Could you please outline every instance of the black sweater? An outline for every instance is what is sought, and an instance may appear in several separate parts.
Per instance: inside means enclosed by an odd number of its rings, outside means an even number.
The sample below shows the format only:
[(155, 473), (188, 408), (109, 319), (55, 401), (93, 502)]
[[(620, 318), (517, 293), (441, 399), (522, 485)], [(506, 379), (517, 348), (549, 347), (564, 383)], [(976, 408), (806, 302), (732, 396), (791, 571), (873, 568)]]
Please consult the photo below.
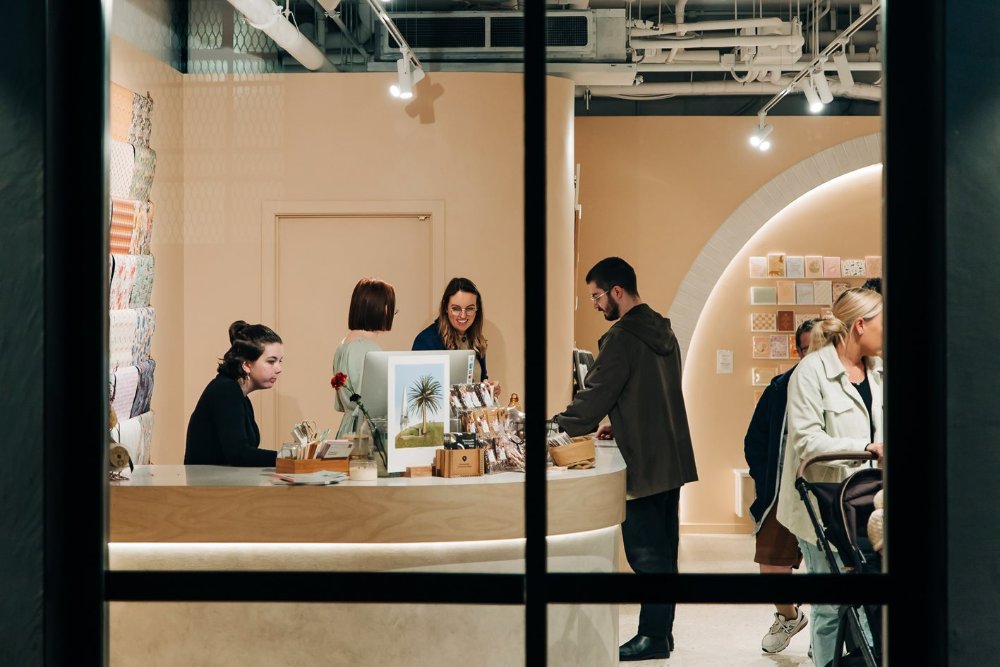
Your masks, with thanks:
[(276, 457), (276, 451), (258, 449), (260, 437), (251, 402), (243, 393), (237, 381), (219, 373), (205, 388), (189, 421), (184, 461), (184, 465), (223, 465), (253, 467), (274, 466)]

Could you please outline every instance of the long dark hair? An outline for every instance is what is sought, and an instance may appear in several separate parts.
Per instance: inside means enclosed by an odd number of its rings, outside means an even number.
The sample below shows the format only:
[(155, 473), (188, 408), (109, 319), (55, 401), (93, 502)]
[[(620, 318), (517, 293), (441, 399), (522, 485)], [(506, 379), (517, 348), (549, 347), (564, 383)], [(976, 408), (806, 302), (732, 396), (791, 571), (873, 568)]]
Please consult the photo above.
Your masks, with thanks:
[(244, 378), (247, 374), (243, 369), (243, 363), (256, 361), (263, 353), (265, 345), (273, 343), (282, 343), (281, 339), (276, 332), (262, 324), (249, 324), (241, 319), (232, 323), (229, 328), (230, 347), (218, 364), (217, 372), (236, 380)]
[(450, 298), (456, 293), (461, 292), (475, 294), (477, 311), (474, 321), (465, 334), (470, 342), (470, 346), (480, 357), (485, 354), (488, 343), (482, 332), (485, 318), (481, 294), (473, 282), (465, 277), (457, 277), (450, 280), (443, 294), (439, 309), (438, 326), (439, 334), (446, 349), (458, 349), (459, 332), (452, 327), (448, 315), (448, 306)]

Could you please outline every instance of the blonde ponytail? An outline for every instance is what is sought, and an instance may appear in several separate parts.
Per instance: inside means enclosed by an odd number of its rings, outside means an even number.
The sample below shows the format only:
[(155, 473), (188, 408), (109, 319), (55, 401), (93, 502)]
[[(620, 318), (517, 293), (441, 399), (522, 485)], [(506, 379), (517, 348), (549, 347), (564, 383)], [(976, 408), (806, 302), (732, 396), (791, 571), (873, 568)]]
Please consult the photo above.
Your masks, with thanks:
[(842, 293), (833, 306), (832, 315), (818, 320), (813, 328), (810, 343), (809, 351), (813, 352), (831, 343), (844, 343), (851, 328), (858, 319), (870, 319), (878, 315), (883, 310), (883, 302), (882, 295), (872, 290), (858, 287), (849, 289)]

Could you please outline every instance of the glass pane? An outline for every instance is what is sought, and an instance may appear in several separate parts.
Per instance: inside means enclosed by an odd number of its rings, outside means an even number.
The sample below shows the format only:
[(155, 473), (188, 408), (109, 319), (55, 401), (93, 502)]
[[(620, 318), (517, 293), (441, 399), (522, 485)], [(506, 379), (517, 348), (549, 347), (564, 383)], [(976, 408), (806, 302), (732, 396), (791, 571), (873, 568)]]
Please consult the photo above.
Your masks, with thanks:
[[(881, 608), (876, 606), (855, 606), (844, 612), (844, 621), (838, 621), (839, 607), (802, 604), (798, 609), (782, 609), (791, 617), (794, 610), (797, 619), (788, 620), (771, 605), (708, 605), (683, 604), (676, 607), (670, 652), (671, 664), (695, 665), (699, 667), (798, 665), (828, 664), (837, 648), (838, 631), (843, 623), (844, 640), (841, 645), (843, 654), (860, 657), (864, 651), (882, 657)], [(633, 641), (640, 618), (640, 605), (622, 604), (617, 611), (618, 642), (629, 650), (638, 650), (637, 643)], [(574, 615), (581, 623), (591, 609), (578, 610), (568, 605), (550, 606), (550, 633), (559, 629), (552, 624), (556, 619)], [(646, 653), (651, 659), (665, 657), (667, 640), (645, 642)], [(550, 664), (563, 664), (553, 660), (558, 648), (550, 647)], [(651, 608), (642, 617), (648, 619), (655, 617), (655, 610)], [(593, 655), (604, 655), (604, 648), (595, 646)], [(594, 622), (596, 637), (602, 624)], [(609, 664), (595, 659), (591, 664)]]
[(147, 664), (152, 655), (176, 665), (213, 664), (274, 665), (282, 664), (375, 665), (464, 664), (474, 654), (478, 663), (500, 667), (524, 664), (524, 613), (521, 607), (466, 605), (336, 604), (114, 603), (110, 604), (110, 655), (112, 664)]
[[(123, 90), (149, 92), (154, 104), (145, 124), (156, 160), (150, 191), (137, 198), (155, 209), (149, 255), (156, 257), (151, 352), (159, 367), (145, 397), (156, 422), (144, 430), (125, 426), (123, 441), (137, 467), (111, 489), (111, 567), (168, 567), (207, 558), (220, 568), (310, 568), (312, 556), (340, 569), (517, 572), (523, 569), (523, 477), (516, 464), (485, 460), (491, 474), (471, 476), (464, 460), (450, 479), (428, 476), (445, 431), (478, 431), (476, 424), (450, 418), (450, 385), (490, 379), (498, 384), (488, 431), (515, 393), (524, 396), (522, 51), (515, 44), (498, 72), (454, 66), (456, 53), (437, 54), (438, 38), (455, 48), (470, 48), (455, 29), (475, 38), (474, 12), (437, 13), (433, 20), (383, 3), (343, 2), (331, 18), (309, 3), (294, 3), (287, 27), (305, 38), (300, 52), (267, 28), (273, 23), (244, 15), (225, 0), (200, 0), (189, 7), (189, 74), (181, 74), (125, 40), (115, 39), (111, 76)], [(188, 438), (217, 432), (205, 410), (218, 383), (234, 390), (244, 378), (216, 378), (219, 361), (230, 351), (229, 328), (237, 320), (267, 325), (282, 339), (268, 372), (250, 377), (231, 426), (251, 443), (239, 457), (209, 446), (186, 458)], [(389, 460), (375, 454), (376, 480), (290, 488), (273, 473), (331, 475), (347, 472), (349, 461), (331, 440), (366, 442), (373, 423)], [(417, 367), (384, 356), (365, 381), (368, 353), (410, 352), (415, 346), (435, 356), (428, 371), (406, 380), (403, 372)], [(413, 383), (428, 375), (437, 384), (432, 399), (413, 396)], [(119, 400), (124, 423), (133, 409), (123, 390)], [(127, 149), (131, 96), (122, 105)], [(334, 370), (348, 375), (343, 389), (331, 387)], [(452, 278), (467, 278), (456, 293), (445, 295)], [(247, 372), (239, 359), (222, 374)], [(386, 26), (397, 19), (403, 45)], [(115, 374), (132, 364), (131, 357), (110, 369)], [(322, 50), (318, 68), (308, 56)], [(405, 81), (396, 63), (409, 67)]]

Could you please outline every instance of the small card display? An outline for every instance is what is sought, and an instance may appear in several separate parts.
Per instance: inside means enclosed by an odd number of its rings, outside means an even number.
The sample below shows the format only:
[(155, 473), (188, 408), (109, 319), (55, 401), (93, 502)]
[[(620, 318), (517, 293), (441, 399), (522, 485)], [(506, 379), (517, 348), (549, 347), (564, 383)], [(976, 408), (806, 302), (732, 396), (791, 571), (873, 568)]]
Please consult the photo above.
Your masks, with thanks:
[(785, 335), (772, 335), (770, 342), (770, 358), (775, 359), (787, 359), (789, 356), (789, 336)]
[(814, 285), (809, 282), (800, 282), (796, 284), (796, 303), (799, 305), (811, 305), (815, 303), (814, 298)]
[(785, 261), (785, 277), (790, 278), (805, 278), (805, 264), (803, 256), (786, 256)]
[(865, 265), (866, 277), (871, 278), (880, 278), (882, 275), (883, 267), (882, 256), (865, 256)]
[(776, 317), (776, 330), (783, 332), (795, 331), (794, 320), (794, 311), (790, 310), (778, 310)]
[(866, 264), (864, 259), (843, 259), (841, 265), (841, 275), (844, 277), (864, 277), (866, 270)]
[(770, 253), (767, 255), (768, 269), (768, 277), (785, 277), (785, 253)]
[(752, 358), (757, 359), (767, 359), (771, 358), (771, 336), (764, 335), (762, 336), (753, 336), (752, 339), (753, 346), (752, 351)]
[(775, 287), (754, 286), (756, 287), (751, 287), (751, 305), (777, 305), (777, 293)]
[(754, 367), (751, 369), (752, 379), (752, 385), (760, 387), (766, 387), (776, 375), (776, 367)]
[(822, 256), (805, 256), (805, 278), (822, 278), (824, 269), (823, 258)]
[(758, 332), (771, 332), (776, 331), (776, 315), (772, 312), (755, 312), (751, 314), (751, 331)]
[(821, 280), (821, 281), (813, 281), (814, 291), (814, 304), (827, 305), (832, 304), (832, 281)]
[(824, 266), (823, 277), (830, 278), (837, 278), (841, 277), (841, 262), (840, 257), (824, 257)]
[(780, 305), (795, 305), (796, 303), (795, 282), (786, 280), (780, 280), (776, 282), (776, 291), (777, 303)]
[(767, 278), (767, 258), (762, 256), (751, 256), (749, 259), (749, 274), (750, 278)]
[(850, 284), (843, 282), (832, 282), (832, 302), (836, 302), (843, 292), (850, 288)]

